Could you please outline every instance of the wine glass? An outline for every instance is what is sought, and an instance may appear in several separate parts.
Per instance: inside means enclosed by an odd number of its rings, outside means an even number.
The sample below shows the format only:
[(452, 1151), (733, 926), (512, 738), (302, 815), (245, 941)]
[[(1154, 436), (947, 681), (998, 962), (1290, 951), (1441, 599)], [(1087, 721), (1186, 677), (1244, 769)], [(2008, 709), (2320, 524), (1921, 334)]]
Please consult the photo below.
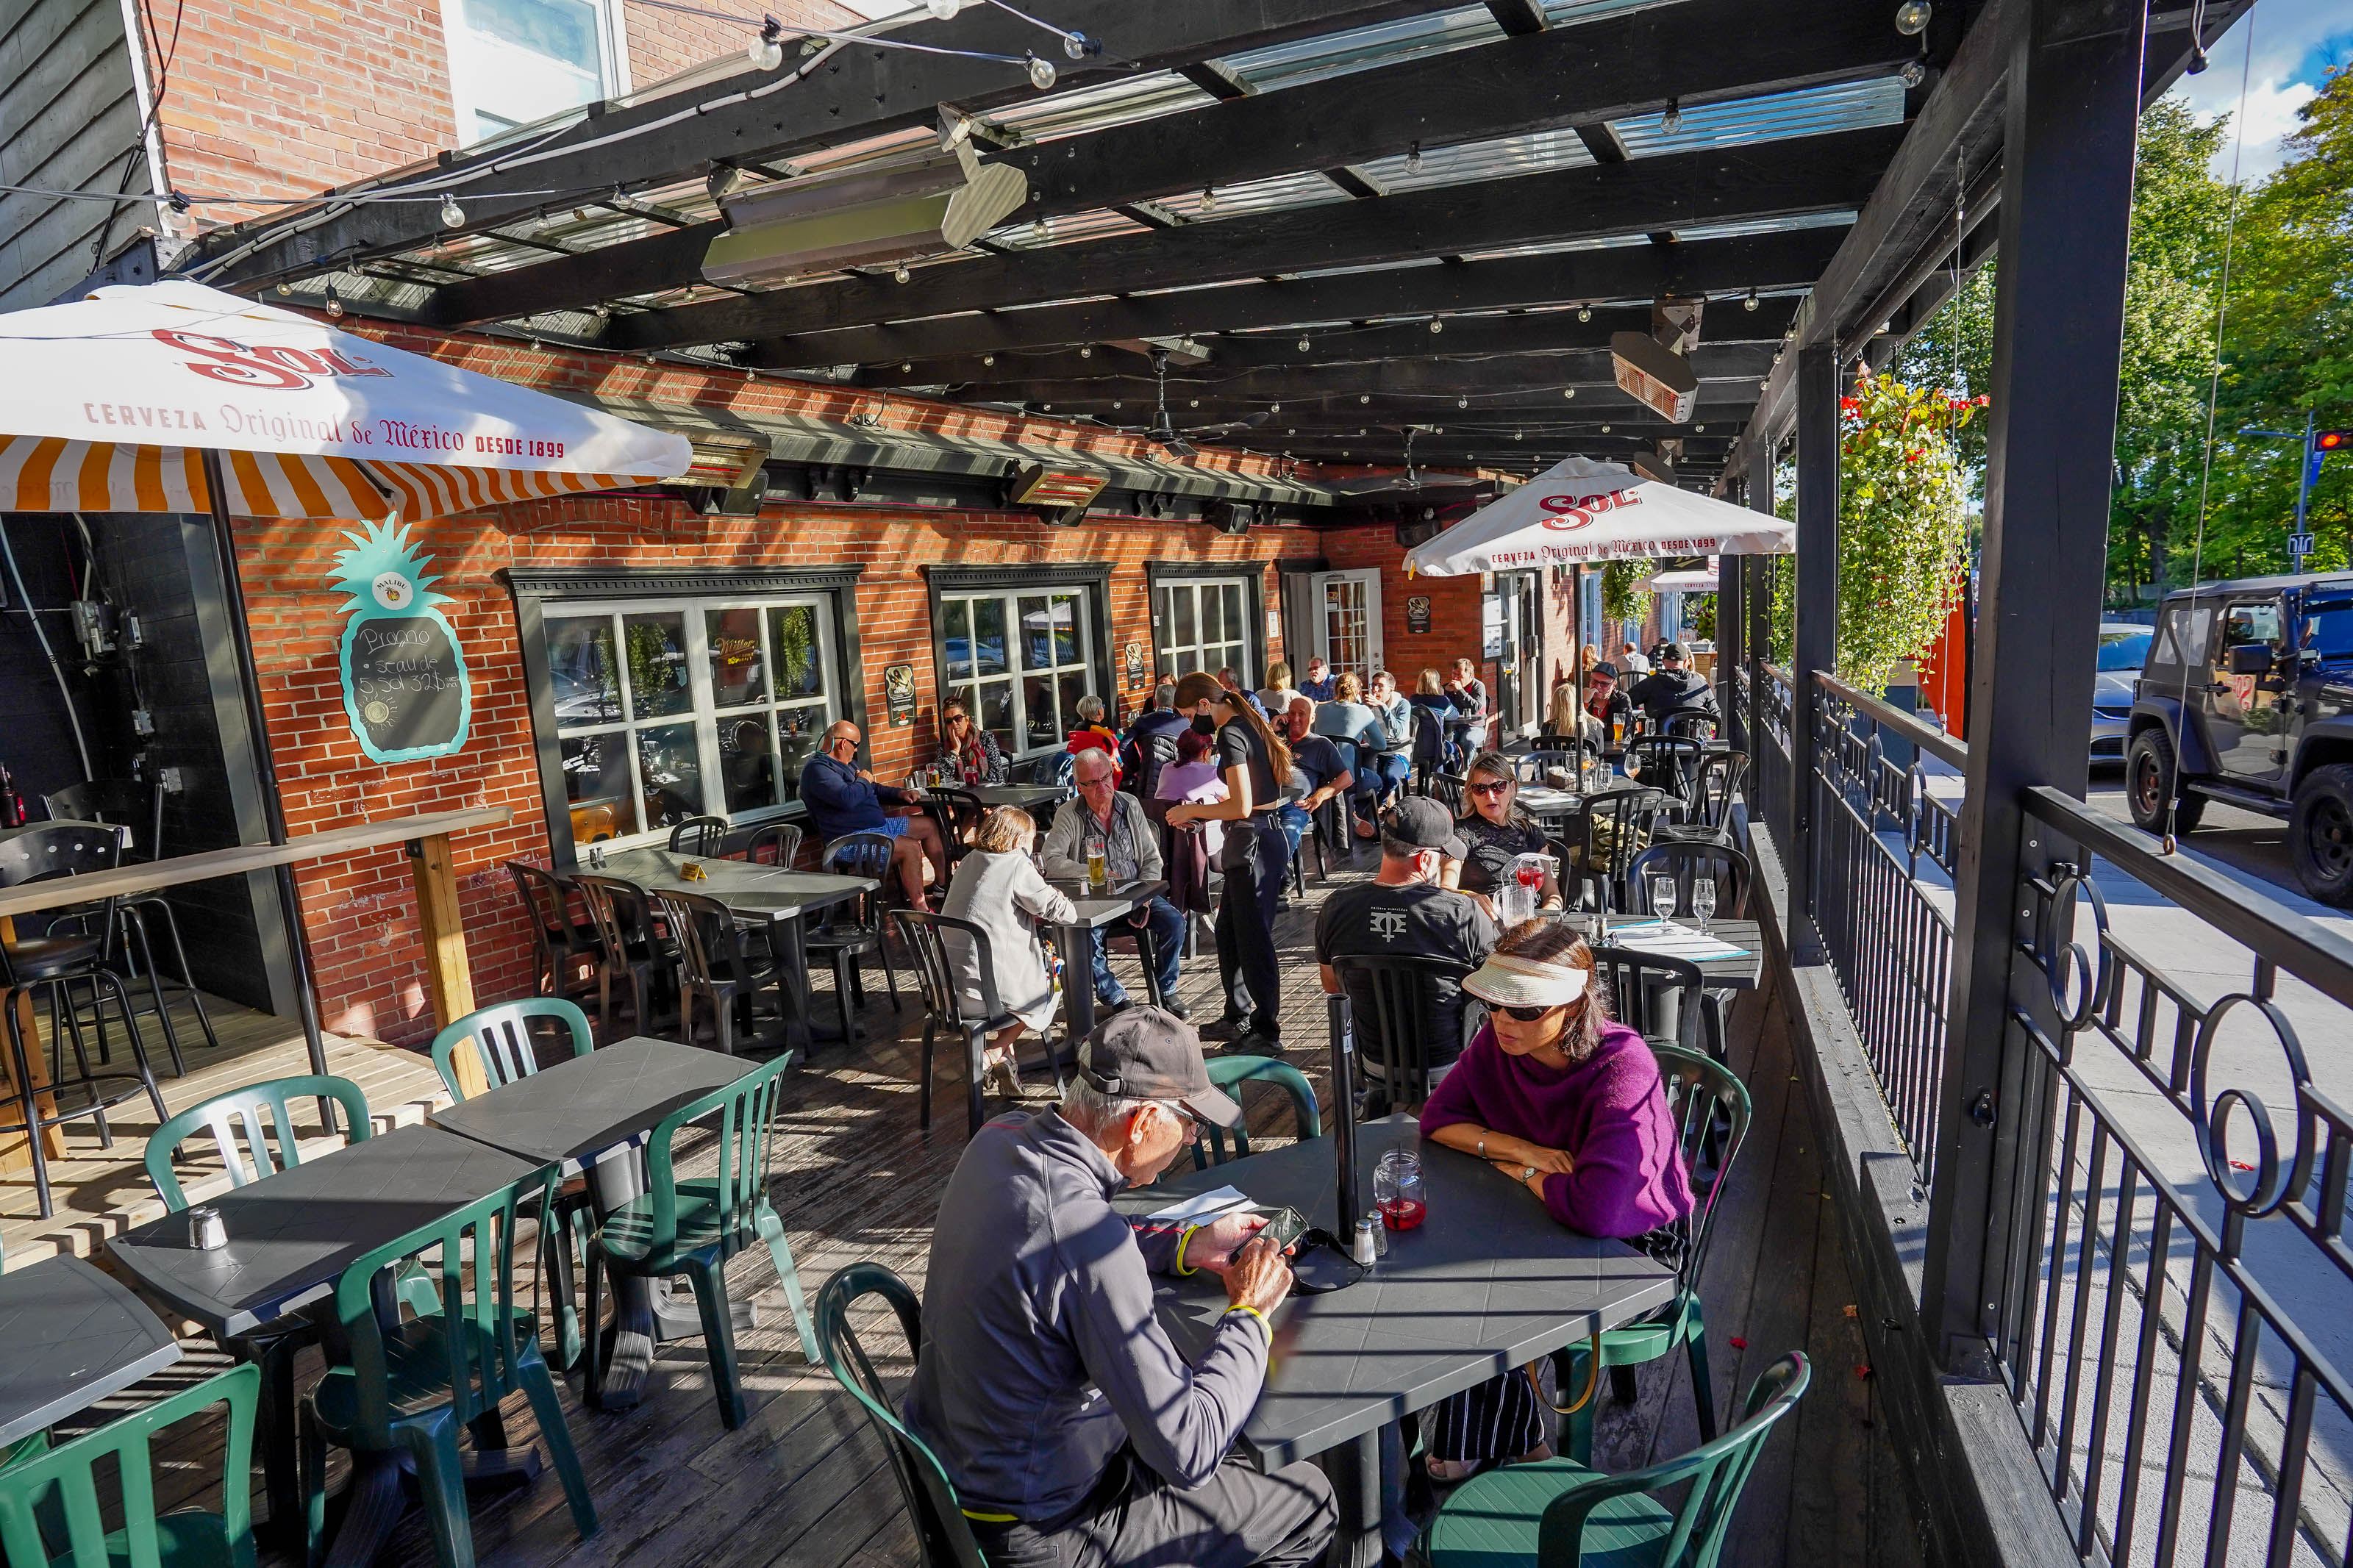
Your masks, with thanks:
[(1676, 912), (1677, 896), (1673, 874), (1652, 874), (1650, 879), (1652, 913), (1662, 919), (1671, 917)]
[(1705, 929), (1716, 910), (1717, 889), (1715, 880), (1711, 877), (1695, 877), (1693, 881), (1690, 897), (1691, 912), (1696, 917), (1702, 929)]

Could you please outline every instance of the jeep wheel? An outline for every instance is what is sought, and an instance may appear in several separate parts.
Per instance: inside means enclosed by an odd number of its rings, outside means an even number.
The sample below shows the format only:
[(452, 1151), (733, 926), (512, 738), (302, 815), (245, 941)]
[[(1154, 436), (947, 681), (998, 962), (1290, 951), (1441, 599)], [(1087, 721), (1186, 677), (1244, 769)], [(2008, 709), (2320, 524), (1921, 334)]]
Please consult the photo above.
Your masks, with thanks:
[(2153, 727), (2143, 730), (2132, 742), (2126, 772), (2128, 810), (2135, 825), (2151, 833), (2164, 833), (2169, 805), (2176, 834), (2187, 834), (2197, 826), (2206, 804), (2204, 797), (2190, 794), (2175, 801), (2176, 761), (2172, 744), (2164, 729)]
[(2290, 820), (2289, 845), (2299, 881), (2310, 897), (2335, 905), (2353, 904), (2353, 765), (2337, 764), (2316, 769), (2296, 789)]

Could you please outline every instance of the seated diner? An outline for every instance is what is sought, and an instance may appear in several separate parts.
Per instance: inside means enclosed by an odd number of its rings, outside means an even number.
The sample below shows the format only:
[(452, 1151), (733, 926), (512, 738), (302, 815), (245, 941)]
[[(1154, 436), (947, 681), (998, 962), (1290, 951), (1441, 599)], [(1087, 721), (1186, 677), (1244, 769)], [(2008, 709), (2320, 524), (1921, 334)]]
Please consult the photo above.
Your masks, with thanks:
[[(939, 912), (979, 925), (988, 935), (988, 960), (999, 1007), (1017, 1020), (990, 1039), (984, 1054), (984, 1084), (1017, 1099), (1023, 1093), (1013, 1049), (1024, 1028), (1043, 1034), (1057, 1011), (1053, 978), (1047, 968), (1036, 929), (1038, 920), (1069, 921), (1077, 913), (1069, 897), (1044, 880), (1030, 855), (1037, 837), (1034, 820), (1019, 807), (995, 807), (983, 816), (971, 851), (958, 863)], [(949, 929), (941, 935), (967, 1016), (987, 1016), (978, 944), (964, 932)]]

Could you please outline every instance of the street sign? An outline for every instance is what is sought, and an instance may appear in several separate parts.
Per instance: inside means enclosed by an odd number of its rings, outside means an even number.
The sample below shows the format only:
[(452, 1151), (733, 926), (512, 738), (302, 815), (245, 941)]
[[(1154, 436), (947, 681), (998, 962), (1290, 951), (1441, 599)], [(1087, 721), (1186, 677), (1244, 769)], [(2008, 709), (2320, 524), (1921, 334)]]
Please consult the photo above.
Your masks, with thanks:
[(2314, 553), (2314, 535), (2308, 532), (2300, 532), (2289, 535), (2287, 542), (2288, 552), (2293, 556), (2301, 557)]

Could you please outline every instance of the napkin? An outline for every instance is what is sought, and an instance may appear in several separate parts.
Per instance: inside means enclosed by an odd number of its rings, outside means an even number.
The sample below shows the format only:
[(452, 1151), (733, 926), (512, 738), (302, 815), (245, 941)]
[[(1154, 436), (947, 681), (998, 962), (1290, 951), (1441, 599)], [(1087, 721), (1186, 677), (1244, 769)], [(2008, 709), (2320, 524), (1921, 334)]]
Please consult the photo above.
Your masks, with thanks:
[(1657, 921), (1633, 925), (1618, 925), (1609, 928), (1606, 940), (1612, 945), (1695, 963), (1749, 955), (1749, 950), (1736, 948), (1711, 935), (1671, 921)]
[(1197, 1194), (1176, 1205), (1149, 1214), (1145, 1216), (1148, 1220), (1170, 1223), (1198, 1223), (1231, 1210), (1251, 1206), (1251, 1202), (1244, 1193), (1230, 1185), (1225, 1185)]

